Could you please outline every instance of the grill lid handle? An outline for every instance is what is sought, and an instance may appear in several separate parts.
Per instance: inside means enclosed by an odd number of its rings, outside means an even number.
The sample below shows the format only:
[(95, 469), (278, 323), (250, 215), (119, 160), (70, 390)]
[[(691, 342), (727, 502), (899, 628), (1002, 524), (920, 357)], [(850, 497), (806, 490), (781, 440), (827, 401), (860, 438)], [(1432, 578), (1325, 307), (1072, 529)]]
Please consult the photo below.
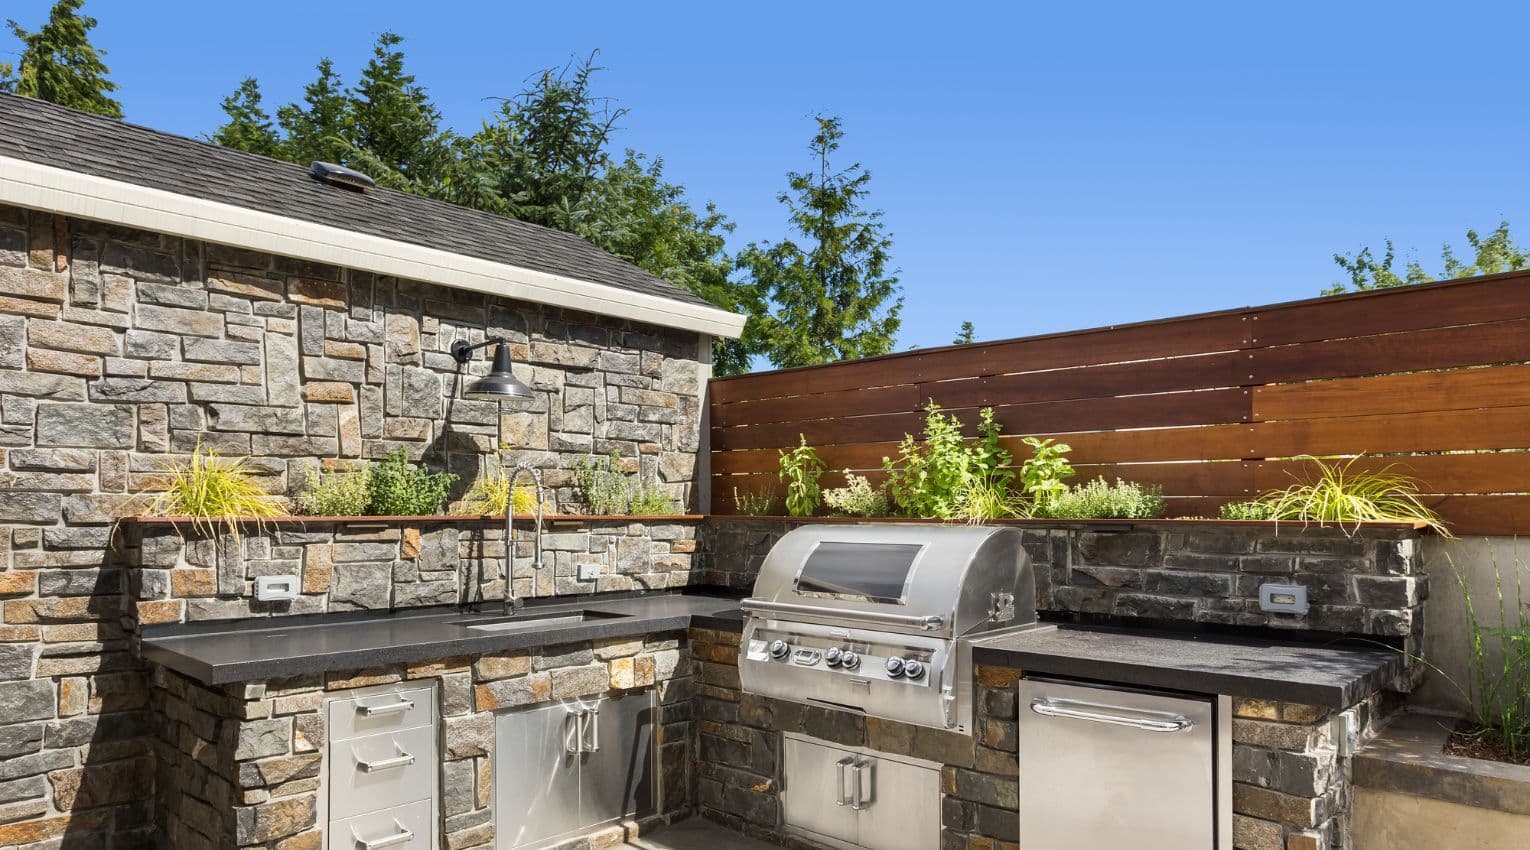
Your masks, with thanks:
[(912, 626), (926, 631), (937, 630), (943, 627), (946, 619), (939, 615), (898, 614), (795, 603), (778, 602), (760, 598), (747, 598), (739, 604), (745, 612), (769, 614), (774, 613), (830, 617), (868, 623), (903, 626)]

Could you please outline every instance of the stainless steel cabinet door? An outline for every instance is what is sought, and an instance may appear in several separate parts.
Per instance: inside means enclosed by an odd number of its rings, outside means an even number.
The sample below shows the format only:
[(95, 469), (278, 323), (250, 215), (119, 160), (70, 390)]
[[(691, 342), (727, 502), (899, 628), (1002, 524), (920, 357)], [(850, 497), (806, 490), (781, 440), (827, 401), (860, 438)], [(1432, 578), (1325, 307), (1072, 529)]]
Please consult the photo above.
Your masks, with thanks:
[(785, 821), (790, 828), (852, 844), (858, 844), (858, 812), (852, 807), (853, 797), (851, 773), (858, 756), (848, 751), (787, 735), (783, 742), (783, 788), (781, 799)]
[(924, 850), (940, 846), (939, 804), (940, 786), (938, 770), (881, 758), (861, 757), (853, 768), (850, 781), (852, 796), (857, 780), (861, 789), (858, 844), (876, 850)]
[(655, 796), (653, 730), (655, 717), (654, 690), (603, 698), (591, 703), (581, 725), (585, 752), (582, 765), (580, 818), (585, 825), (592, 825), (649, 811), (653, 808)]
[(495, 802), (497, 821), (497, 847), (503, 850), (533, 845), (578, 829), (582, 824), (579, 811), (580, 801), (577, 706), (559, 704), (500, 714), (496, 717)]
[(1028, 850), (1131, 847), (1135, 850), (1209, 850), (1216, 847), (1215, 815), (1213, 702), (1132, 691), (1023, 679), (1019, 686), (1019, 795), (1021, 846)]

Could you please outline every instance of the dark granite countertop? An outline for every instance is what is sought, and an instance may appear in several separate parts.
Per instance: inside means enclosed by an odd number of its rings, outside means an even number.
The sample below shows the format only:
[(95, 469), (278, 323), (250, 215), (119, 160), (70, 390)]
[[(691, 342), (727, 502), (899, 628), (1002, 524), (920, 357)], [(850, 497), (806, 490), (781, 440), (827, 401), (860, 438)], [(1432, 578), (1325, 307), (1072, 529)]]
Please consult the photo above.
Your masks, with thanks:
[(651, 634), (691, 627), (740, 629), (738, 598), (708, 594), (664, 593), (606, 599), (591, 597), (527, 606), (516, 617), (533, 619), (584, 611), (593, 612), (598, 618), (523, 630), (498, 632), (469, 629), (464, 623), (504, 619), (499, 611), (470, 612), (438, 608), (401, 612), (365, 612), (184, 624), (144, 629), (141, 652), (145, 658), (208, 684), (246, 682), (309, 673), (366, 668), (385, 664), (419, 662), (556, 644)]
[(1382, 688), (1399, 669), (1403, 658), (1398, 652), (1378, 646), (1313, 644), (1202, 634), (1075, 625), (1046, 625), (1036, 629), (1006, 634), (974, 643), (974, 657), (977, 662), (1010, 665), (1028, 673), (1057, 675), (1131, 685), (1290, 702), (1335, 709), (1347, 708)]

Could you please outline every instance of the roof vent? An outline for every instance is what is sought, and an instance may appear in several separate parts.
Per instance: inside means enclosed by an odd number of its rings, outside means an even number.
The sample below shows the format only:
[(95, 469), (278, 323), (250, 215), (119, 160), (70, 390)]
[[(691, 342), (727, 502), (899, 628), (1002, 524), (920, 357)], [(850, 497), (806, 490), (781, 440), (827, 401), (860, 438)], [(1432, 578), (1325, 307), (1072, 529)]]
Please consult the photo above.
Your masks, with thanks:
[(320, 162), (316, 161), (311, 164), (311, 173), (314, 178), (323, 182), (359, 191), (364, 191), (375, 187), (375, 181), (367, 175), (334, 163)]

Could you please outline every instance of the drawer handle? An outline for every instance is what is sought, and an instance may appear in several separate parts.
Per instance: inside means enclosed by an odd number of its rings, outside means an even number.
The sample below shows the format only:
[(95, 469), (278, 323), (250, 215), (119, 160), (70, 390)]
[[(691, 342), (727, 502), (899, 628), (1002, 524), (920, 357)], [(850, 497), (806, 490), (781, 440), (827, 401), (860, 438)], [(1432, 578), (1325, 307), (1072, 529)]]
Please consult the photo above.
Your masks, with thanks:
[(836, 799), (836, 805), (840, 807), (847, 806), (850, 802), (845, 793), (846, 768), (852, 764), (854, 760), (854, 756), (849, 756), (836, 761), (837, 776)]
[(866, 793), (869, 789), (863, 779), (863, 771), (870, 766), (870, 762), (866, 760), (855, 760), (852, 769), (852, 777), (853, 797), (851, 808), (858, 811), (868, 808)]
[(581, 736), (581, 752), (588, 753), (596, 753), (600, 752), (599, 733), (599, 727), (600, 709), (598, 705), (583, 713), (584, 730)]
[(397, 831), (391, 835), (370, 840), (362, 838), (358, 830), (353, 825), (352, 830), (354, 842), (363, 850), (380, 850), (410, 842), (414, 837), (414, 833), (408, 829), (398, 820), (394, 818), (394, 825)]
[(382, 705), (368, 705), (358, 704), (355, 709), (359, 714), (369, 717), (375, 717), (406, 713), (415, 707), (414, 701), (407, 699), (402, 699), (398, 702)]
[[(1164, 719), (1124, 715), (1111, 713), (1114, 707), (1083, 702), (1040, 698), (1032, 701), (1031, 710), (1038, 715), (1081, 720), (1124, 726), (1150, 732), (1178, 732), (1191, 729), (1194, 724), (1188, 717), (1156, 713)], [(1132, 709), (1117, 709), (1128, 711)]]
[(564, 749), (567, 754), (578, 754), (582, 752), (583, 740), (583, 718), (585, 714), (585, 710), (568, 708), (564, 720)]
[(357, 768), (364, 773), (370, 773), (405, 767), (414, 763), (415, 755), (401, 751), (398, 756), (370, 762), (357, 758)]

